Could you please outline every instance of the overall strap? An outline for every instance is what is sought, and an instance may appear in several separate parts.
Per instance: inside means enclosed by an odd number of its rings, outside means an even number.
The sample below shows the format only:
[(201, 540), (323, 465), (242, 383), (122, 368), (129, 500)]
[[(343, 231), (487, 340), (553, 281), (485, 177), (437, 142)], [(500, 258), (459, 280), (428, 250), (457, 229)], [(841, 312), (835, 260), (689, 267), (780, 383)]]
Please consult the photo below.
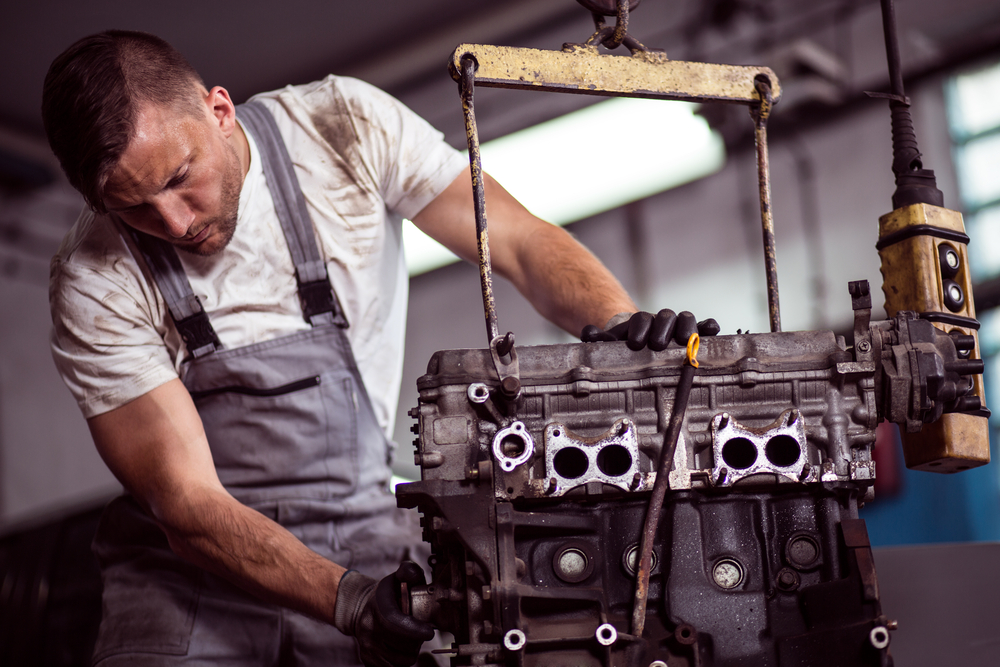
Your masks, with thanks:
[[(250, 102), (237, 107), (238, 118), (255, 139), (262, 158), (262, 166), (293, 261), (304, 319), (312, 325), (334, 324), (345, 329), (348, 323), (327, 275), (326, 267), (320, 256), (306, 205), (289, 156), (272, 116), (260, 102)], [(196, 359), (223, 347), (199, 300), (194, 294), (174, 247), (166, 241), (145, 234), (125, 225), (147, 265), (189, 353)]]
[(195, 296), (174, 248), (167, 242), (140, 232), (125, 225), (136, 244), (151, 274), (165, 301), (171, 316), (190, 354), (196, 359), (223, 347), (218, 338), (198, 298)]
[(345, 329), (348, 324), (328, 277), (325, 263), (320, 256), (310, 216), (289, 154), (272, 115), (260, 101), (251, 101), (236, 107), (238, 117), (244, 128), (252, 134), (262, 155), (262, 166), (287, 243), (294, 263), (299, 295), (305, 319), (314, 326), (331, 323)]

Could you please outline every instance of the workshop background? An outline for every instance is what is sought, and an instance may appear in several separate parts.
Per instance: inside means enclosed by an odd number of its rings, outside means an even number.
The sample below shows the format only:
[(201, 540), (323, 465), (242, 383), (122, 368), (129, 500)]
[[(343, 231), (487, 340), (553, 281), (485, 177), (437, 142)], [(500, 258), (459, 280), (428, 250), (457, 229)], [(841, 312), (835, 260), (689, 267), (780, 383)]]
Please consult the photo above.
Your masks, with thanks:
[[(565, 42), (582, 42), (594, 31), (590, 15), (573, 0), (372, 0), (364, 2), (177, 0), (171, 3), (44, 0), (7, 4), (0, 27), (0, 281), (0, 647), (15, 640), (8, 619), (43, 618), (48, 591), (92, 604), (91, 589), (71, 585), (92, 575), (85, 548), (101, 505), (120, 489), (95, 452), (85, 423), (49, 359), (48, 261), (81, 209), (82, 199), (68, 186), (45, 142), (39, 110), (43, 77), (51, 60), (77, 38), (110, 27), (155, 31), (185, 53), (209, 85), (224, 85), (238, 102), (257, 92), (334, 73), (359, 77), (392, 93), (442, 131), (453, 146), (466, 149), (458, 92), (444, 65), (457, 43), (469, 42), (557, 49)], [(477, 91), (477, 113), (486, 169), (537, 212), (564, 224), (608, 265), (644, 309), (672, 308), (718, 319), (724, 333), (768, 330), (751, 121), (744, 108), (655, 102), (613, 106), (601, 117), (594, 97), (488, 89)], [(876, 0), (645, 0), (633, 11), (628, 31), (646, 45), (665, 49), (672, 59), (770, 66), (784, 89), (769, 124), (773, 201), (784, 330), (830, 329), (847, 334), (852, 320), (847, 281), (868, 279), (880, 304), (876, 221), (893, 207), (888, 105), (863, 91), (887, 91), (888, 81), (879, 5)], [(863, 510), (876, 555), (886, 613), (909, 608), (914, 620), (893, 636), (897, 664), (998, 664), (975, 656), (1000, 656), (998, 632), (981, 625), (999, 617), (993, 599), (1000, 586), (989, 565), (1000, 537), (1000, 468), (994, 464), (953, 476), (906, 472), (892, 426), (880, 433), (877, 499)], [(935, 170), (947, 207), (963, 211), (969, 231), (990, 408), (1000, 415), (1000, 246), (1000, 5), (994, 0), (897, 0), (896, 10), (903, 68), (925, 166)], [(409, 408), (416, 404), (415, 382), (435, 349), (486, 346), (477, 269), (466, 263), (435, 263), (415, 240), (407, 248), (412, 274), (403, 388), (395, 429), (399, 476), (413, 477)], [(514, 331), (521, 346), (574, 340), (538, 317), (509, 284), (498, 279), (495, 288), (500, 329)], [(575, 145), (548, 156), (533, 153), (539, 134), (518, 143), (516, 133), (588, 106), (594, 127), (577, 133)], [(84, 645), (89, 635), (65, 617), (63, 646)], [(40, 661), (8, 664), (69, 664), (70, 649), (51, 648)], [(972, 647), (964, 661), (953, 660), (964, 637)], [(561, 131), (558, 121), (541, 131), (546, 138)], [(637, 156), (653, 151), (654, 164), (646, 165)], [(518, 167), (538, 169), (519, 181)]]

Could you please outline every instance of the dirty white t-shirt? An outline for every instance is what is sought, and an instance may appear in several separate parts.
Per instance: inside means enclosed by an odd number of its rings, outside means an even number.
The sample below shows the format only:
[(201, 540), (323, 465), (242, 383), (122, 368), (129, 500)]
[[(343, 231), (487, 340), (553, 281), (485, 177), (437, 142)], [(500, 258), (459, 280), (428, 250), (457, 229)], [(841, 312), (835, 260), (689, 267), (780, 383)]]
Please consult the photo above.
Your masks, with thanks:
[[(347, 333), (380, 424), (390, 434), (400, 387), (408, 281), (402, 249), (401, 220), (415, 215), (456, 178), (468, 160), (442, 141), (441, 134), (390, 96), (358, 80), (331, 76), (321, 81), (258, 95), (274, 116), (291, 155), (330, 278), (350, 324)], [(62, 244), (51, 264), (50, 301), (53, 321), (52, 352), (58, 369), (87, 418), (118, 407), (177, 377), (186, 352), (162, 298), (120, 221), (85, 210)], [(249, 134), (251, 163), (240, 194), (238, 223), (231, 243), (219, 254), (203, 258), (178, 249), (178, 256), (224, 347), (236, 348), (307, 329), (297, 295), (293, 265), (262, 170), (258, 149)]]

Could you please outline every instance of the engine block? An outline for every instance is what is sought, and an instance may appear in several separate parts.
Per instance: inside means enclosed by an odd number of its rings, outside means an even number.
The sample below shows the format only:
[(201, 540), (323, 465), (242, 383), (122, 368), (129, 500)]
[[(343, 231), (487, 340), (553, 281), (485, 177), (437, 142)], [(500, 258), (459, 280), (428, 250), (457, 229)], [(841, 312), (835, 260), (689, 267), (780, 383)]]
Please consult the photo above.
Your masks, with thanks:
[(858, 506), (871, 497), (875, 471), (871, 455), (877, 423), (886, 415), (912, 429), (948, 410), (970, 408), (958, 398), (972, 389), (960, 341), (910, 313), (869, 325), (863, 308), (858, 311), (853, 348), (829, 331), (747, 334), (705, 338), (669, 474), (669, 488), (656, 532), (643, 635), (630, 635), (640, 537), (686, 350), (634, 351), (619, 342), (522, 347), (516, 350), (521, 391), (513, 398), (502, 392), (491, 351), (471, 349), (436, 352), (418, 383), (416, 458), (423, 480), (397, 487), (398, 503), (421, 511), (425, 538), (432, 546), (433, 582), (410, 591), (410, 612), (454, 634), (452, 665), (764, 666), (891, 665), (887, 650), (892, 624), (881, 612), (872, 554)]

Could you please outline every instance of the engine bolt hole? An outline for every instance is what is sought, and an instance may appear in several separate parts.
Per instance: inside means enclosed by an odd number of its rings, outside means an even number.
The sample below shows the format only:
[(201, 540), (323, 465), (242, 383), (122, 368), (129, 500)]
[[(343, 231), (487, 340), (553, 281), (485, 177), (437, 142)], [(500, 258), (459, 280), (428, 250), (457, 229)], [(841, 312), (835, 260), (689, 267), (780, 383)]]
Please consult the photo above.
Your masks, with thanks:
[(888, 630), (882, 626), (875, 626), (870, 632), (869, 639), (873, 647), (879, 650), (887, 648), (890, 642), (890, 636)]
[(489, 398), (489, 388), (484, 383), (474, 383), (469, 385), (467, 392), (468, 397), (471, 402), (479, 404), (485, 403)]
[(512, 629), (505, 634), (504, 639), (504, 645), (508, 650), (517, 651), (523, 648), (526, 643), (526, 637), (523, 631), (516, 629)]
[(604, 646), (610, 646), (616, 642), (618, 636), (615, 627), (607, 623), (604, 623), (598, 627), (595, 633), (595, 637), (600, 644)]
[(675, 628), (674, 635), (675, 639), (680, 643), (684, 645), (692, 645), (696, 640), (697, 635), (694, 627), (688, 624), (681, 624)]

